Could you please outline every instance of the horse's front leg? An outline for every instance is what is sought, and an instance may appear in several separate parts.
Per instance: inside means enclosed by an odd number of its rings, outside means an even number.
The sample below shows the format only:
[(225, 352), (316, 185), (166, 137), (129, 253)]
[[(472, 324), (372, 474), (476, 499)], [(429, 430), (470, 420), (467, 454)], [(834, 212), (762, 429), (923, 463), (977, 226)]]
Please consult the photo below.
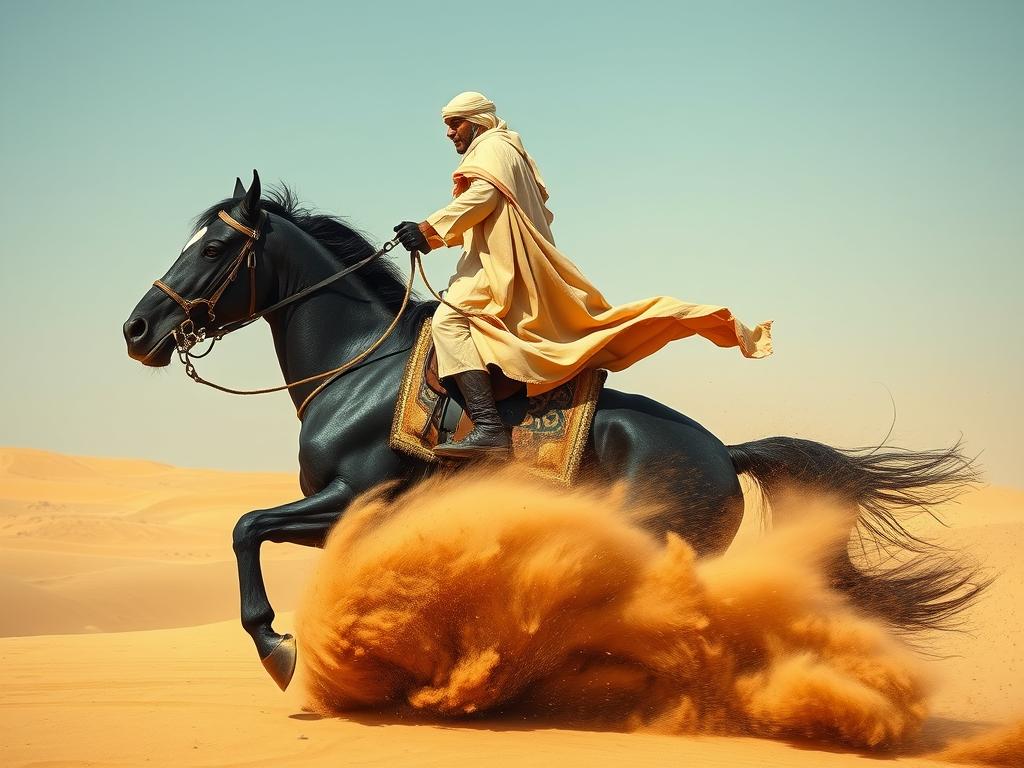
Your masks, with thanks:
[(290, 635), (280, 635), (273, 630), (272, 623), (275, 616), (267, 595), (260, 563), (260, 545), (265, 541), (294, 543), (309, 546), (321, 546), (331, 527), (342, 515), (355, 494), (349, 485), (340, 479), (336, 479), (321, 491), (301, 500), (273, 508), (248, 512), (239, 519), (233, 530), (233, 545), (238, 567), (241, 605), (241, 623), (252, 638), (265, 668), (282, 690), (288, 686), (294, 672), (296, 657), (295, 639)]

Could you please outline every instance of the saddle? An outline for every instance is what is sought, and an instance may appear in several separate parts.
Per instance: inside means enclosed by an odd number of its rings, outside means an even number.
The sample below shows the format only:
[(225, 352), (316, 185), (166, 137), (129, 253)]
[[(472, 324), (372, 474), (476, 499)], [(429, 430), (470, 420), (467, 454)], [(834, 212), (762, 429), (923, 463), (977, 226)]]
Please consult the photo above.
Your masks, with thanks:
[[(534, 397), (527, 397), (523, 383), (509, 379), (499, 372), (492, 373), (492, 383), (498, 412), (504, 422), (512, 428), (513, 460), (526, 466), (533, 474), (566, 485), (572, 485), (576, 480), (599, 396), (608, 372), (600, 369), (585, 369), (576, 377), (554, 389)], [(449, 390), (438, 375), (436, 355), (431, 334), (431, 320), (428, 316), (423, 322), (407, 362), (397, 399), (389, 442), (393, 449), (432, 463), (444, 461), (433, 453), (434, 446), (452, 437), (458, 441), (473, 428), (464, 408), (461, 393), (455, 385)]]

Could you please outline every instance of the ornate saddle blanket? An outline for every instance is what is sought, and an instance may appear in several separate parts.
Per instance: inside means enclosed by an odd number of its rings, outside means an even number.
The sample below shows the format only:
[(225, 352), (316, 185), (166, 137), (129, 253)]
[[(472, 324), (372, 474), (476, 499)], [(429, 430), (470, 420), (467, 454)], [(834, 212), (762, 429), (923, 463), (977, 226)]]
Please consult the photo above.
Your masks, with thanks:
[[(526, 464), (534, 474), (569, 486), (575, 481), (587, 441), (597, 401), (607, 375), (606, 370), (588, 369), (556, 389), (535, 397), (527, 397), (521, 383), (505, 380), (494, 382), (498, 411), (505, 423), (511, 426), (514, 460)], [(409, 357), (396, 403), (390, 438), (391, 448), (430, 462), (443, 460), (433, 454), (433, 447), (453, 436), (456, 441), (469, 432), (473, 425), (459, 402), (460, 393), (448, 393), (438, 377), (429, 321), (427, 317), (421, 326), (416, 343)]]

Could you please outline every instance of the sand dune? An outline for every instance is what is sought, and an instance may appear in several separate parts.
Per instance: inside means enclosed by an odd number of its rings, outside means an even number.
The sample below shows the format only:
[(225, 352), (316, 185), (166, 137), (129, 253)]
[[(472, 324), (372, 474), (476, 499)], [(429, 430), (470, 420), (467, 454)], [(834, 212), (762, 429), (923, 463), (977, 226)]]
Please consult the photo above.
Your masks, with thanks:
[[(238, 613), (237, 583), (229, 533), (243, 512), (286, 502), (301, 497), (294, 476), (265, 473), (232, 473), (177, 468), (145, 461), (73, 457), (27, 449), (1, 449), (0, 454), (0, 560), (5, 604), (27, 608), (0, 613), (0, 636), (136, 630), (184, 626), (233, 618)], [(316, 553), (301, 548), (280, 546), (267, 548), (267, 578), (277, 604), (286, 610), (293, 605)]]
[[(566, 730), (506, 719), (426, 725), (382, 716), (324, 720), (300, 710), (299, 688), (281, 695), (265, 675), (236, 619), (237, 597), (229, 530), (240, 513), (297, 498), (295, 477), (273, 474), (230, 473), (176, 468), (150, 462), (64, 456), (26, 449), (0, 449), (0, 636), (0, 655), (7, 673), (0, 697), (0, 765), (51, 765), (450, 765), (465, 762), (492, 765), (665, 765), (670, 764), (796, 766), (878, 765), (877, 761), (828, 744), (789, 744), (761, 739)], [(973, 552), (1001, 577), (969, 617), (971, 632), (942, 637), (937, 646), (949, 657), (921, 662), (935, 682), (918, 754), (1024, 716), (1024, 662), (1020, 639), (1024, 567), (1016, 553), (1024, 529), (1024, 491), (986, 487), (943, 510), (949, 529), (922, 520), (922, 528)], [(264, 546), (267, 576), (275, 607), (285, 611), (294, 605), (318, 553), (287, 546)], [(905, 754), (895, 759), (900, 765), (937, 765), (930, 760)], [(277, 624), (287, 630), (292, 618), (285, 614)]]

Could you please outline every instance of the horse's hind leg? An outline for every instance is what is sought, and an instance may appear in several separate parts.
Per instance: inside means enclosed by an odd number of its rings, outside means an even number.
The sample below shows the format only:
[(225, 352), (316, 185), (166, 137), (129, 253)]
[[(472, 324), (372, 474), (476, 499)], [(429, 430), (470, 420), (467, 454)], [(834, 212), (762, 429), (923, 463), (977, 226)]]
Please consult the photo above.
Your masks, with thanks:
[(321, 546), (332, 525), (342, 516), (355, 494), (343, 480), (337, 479), (319, 492), (304, 499), (277, 507), (249, 512), (240, 518), (233, 531), (233, 545), (238, 567), (241, 605), (241, 623), (252, 638), (267, 670), (283, 690), (291, 680), (295, 663), (295, 646), (293, 637), (276, 633), (271, 626), (275, 615), (266, 592), (259, 556), (262, 541), (294, 543), (306, 546)]
[(647, 397), (606, 390), (601, 395), (591, 431), (591, 442), (603, 476), (630, 481), (632, 490), (640, 496), (650, 496), (664, 504), (664, 512), (656, 518), (645, 522), (645, 526), (657, 532), (673, 531), (686, 540), (699, 555), (717, 554), (727, 547), (737, 531), (743, 516), (743, 494), (727, 449), (720, 440), (695, 421)]

